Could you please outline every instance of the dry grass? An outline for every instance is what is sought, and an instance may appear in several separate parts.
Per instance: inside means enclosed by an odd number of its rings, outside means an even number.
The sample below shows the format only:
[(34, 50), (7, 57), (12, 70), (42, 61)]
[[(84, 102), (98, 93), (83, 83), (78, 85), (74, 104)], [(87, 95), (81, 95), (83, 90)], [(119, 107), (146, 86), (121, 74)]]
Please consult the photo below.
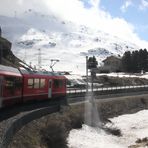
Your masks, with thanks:
[[(19, 131), (14, 138), (9, 148), (67, 148), (67, 142), (66, 140), (70, 130), (74, 128), (81, 128), (83, 123), (84, 123), (84, 104), (77, 104), (62, 110), (61, 112), (56, 113), (45, 116), (37, 120), (34, 120)], [(97, 105), (101, 118), (102, 122), (112, 122), (107, 119), (108, 118), (113, 117), (119, 115), (127, 113), (132, 113), (137, 111), (143, 108), (147, 108), (148, 106), (148, 100), (146, 95), (146, 97), (142, 96), (144, 97), (130, 97), (116, 98), (101, 100), (98, 101)], [(113, 128), (106, 128), (105, 131), (109, 133), (117, 136), (121, 136), (121, 132), (119, 129)]]
[(84, 119), (82, 112), (83, 109), (82, 106), (78, 106), (80, 107), (71, 107), (67, 109), (60, 112), (61, 113), (56, 113), (40, 118), (42, 119), (35, 120), (30, 123), (23, 128), (17, 133), (9, 147), (10, 148), (67, 148), (67, 140), (66, 140), (70, 130), (74, 128), (81, 128), (83, 123), (83, 119)]

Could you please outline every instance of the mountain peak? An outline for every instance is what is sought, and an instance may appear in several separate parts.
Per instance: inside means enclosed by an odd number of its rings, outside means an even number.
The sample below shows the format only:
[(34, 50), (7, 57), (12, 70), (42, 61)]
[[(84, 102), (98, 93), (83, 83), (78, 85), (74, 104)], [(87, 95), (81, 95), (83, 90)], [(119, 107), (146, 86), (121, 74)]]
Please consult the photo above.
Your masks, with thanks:
[[(0, 23), (2, 27), (5, 36), (12, 41), (13, 44), (12, 49), (14, 53), (17, 56), (22, 59), (25, 59), (28, 64), (31, 60), (33, 65), (37, 65), (38, 55), (38, 49), (41, 48), (42, 65), (49, 65), (49, 60), (53, 58), (57, 58), (61, 61), (55, 66), (55, 70), (72, 71), (75, 73), (85, 73), (85, 55), (92, 56), (96, 56), (99, 62), (108, 56), (113, 55), (121, 55), (127, 50), (136, 50), (140, 48), (137, 45), (108, 34), (100, 30), (93, 29), (88, 27), (84, 25), (78, 25), (71, 22), (68, 22), (52, 15), (45, 15), (35, 11), (31, 9), (28, 9), (25, 16), (19, 19), (0, 16)], [(49, 66), (44, 66), (44, 68), (49, 68)]]

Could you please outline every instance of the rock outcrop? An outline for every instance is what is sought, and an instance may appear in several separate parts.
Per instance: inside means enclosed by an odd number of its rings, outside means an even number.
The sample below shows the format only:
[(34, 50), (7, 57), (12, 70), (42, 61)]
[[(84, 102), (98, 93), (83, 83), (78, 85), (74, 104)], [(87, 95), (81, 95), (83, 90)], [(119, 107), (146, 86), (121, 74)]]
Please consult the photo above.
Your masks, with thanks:
[(11, 66), (17, 68), (23, 65), (20, 63), (24, 63), (24, 62), (20, 60), (20, 59), (15, 56), (11, 50), (12, 43), (6, 39), (0, 36), (0, 64), (8, 66)]

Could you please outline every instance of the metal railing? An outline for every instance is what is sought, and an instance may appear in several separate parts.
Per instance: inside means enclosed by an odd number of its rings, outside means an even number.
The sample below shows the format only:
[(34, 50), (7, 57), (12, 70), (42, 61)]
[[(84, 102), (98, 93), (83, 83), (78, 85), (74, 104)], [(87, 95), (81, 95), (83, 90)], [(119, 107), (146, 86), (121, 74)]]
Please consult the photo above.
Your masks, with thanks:
[[(110, 87), (103, 87), (93, 88), (93, 92), (106, 92), (111, 91), (126, 90), (131, 90), (135, 89), (135, 90), (140, 88), (141, 91), (144, 90), (148, 89), (148, 85), (130, 85), (128, 86), (120, 86), (114, 87), (116, 86)], [(75, 94), (86, 93), (86, 88), (67, 88), (67, 94)], [(88, 92), (91, 92), (91, 88), (90, 89), (89, 87)]]

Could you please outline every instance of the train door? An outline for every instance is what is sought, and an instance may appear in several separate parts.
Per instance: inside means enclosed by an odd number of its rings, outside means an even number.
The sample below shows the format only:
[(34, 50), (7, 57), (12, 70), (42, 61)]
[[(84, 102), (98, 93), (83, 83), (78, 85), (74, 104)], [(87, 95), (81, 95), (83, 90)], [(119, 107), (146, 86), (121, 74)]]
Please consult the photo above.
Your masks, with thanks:
[(3, 86), (3, 78), (4, 77), (0, 76), (0, 109), (2, 106), (2, 98), (3, 88), (2, 90)]
[(49, 80), (48, 84), (49, 82), (48, 89), (48, 98), (51, 98), (52, 96), (52, 80), (50, 78)]

